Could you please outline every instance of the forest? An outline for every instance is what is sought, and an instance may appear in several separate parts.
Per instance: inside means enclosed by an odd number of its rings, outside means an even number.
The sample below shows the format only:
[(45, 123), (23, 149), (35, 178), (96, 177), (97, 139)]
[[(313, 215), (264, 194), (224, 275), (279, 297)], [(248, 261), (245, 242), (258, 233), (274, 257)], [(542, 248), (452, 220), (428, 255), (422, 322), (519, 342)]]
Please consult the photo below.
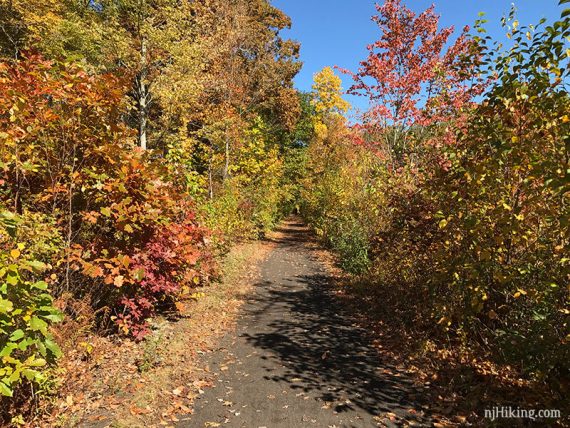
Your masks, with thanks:
[[(141, 344), (154, 334), (152, 319), (175, 315), (222, 279), (225, 256), (238, 244), (263, 239), (293, 212), (298, 213), (336, 260), (346, 279), (343, 287), (395, 331), (408, 332), (423, 354), (450, 355), (462, 363), (479, 357), (499, 371), (506, 367), (518, 380), (542, 387), (551, 403), (563, 403), (569, 387), (570, 243), (570, 8), (570, 0), (560, 0), (560, 20), (521, 26), (514, 9), (503, 19), (504, 41), (487, 36), (485, 15), (460, 31), (440, 26), (435, 6), (417, 14), (400, 0), (379, 1), (373, 19), (379, 29), (358, 69), (348, 70), (332, 65), (315, 74), (312, 92), (298, 91), (293, 80), (302, 66), (299, 43), (281, 36), (292, 24), (289, 17), (267, 0), (0, 0), (0, 421), (8, 426), (39, 426), (63, 380), (58, 367), (68, 350), (86, 345), (66, 342), (61, 329), (82, 328), (92, 334)], [(351, 119), (345, 93), (363, 97), (371, 107)], [(343, 90), (340, 75), (348, 76), (352, 85)]]

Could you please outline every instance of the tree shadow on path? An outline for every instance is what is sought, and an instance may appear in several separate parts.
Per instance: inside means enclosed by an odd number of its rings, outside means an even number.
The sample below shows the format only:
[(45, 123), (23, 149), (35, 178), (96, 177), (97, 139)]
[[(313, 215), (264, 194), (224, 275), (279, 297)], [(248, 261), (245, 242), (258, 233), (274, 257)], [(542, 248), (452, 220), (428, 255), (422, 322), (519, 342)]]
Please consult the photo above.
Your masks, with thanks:
[[(416, 385), (406, 373), (391, 365), (381, 361), (378, 353), (372, 345), (366, 331), (358, 327), (352, 316), (332, 294), (328, 285), (331, 279), (323, 274), (319, 273), (312, 275), (300, 275), (283, 279), (277, 284), (266, 281), (258, 287), (259, 292), (245, 308), (245, 315), (254, 318), (264, 318), (266, 325), (265, 331), (253, 333), (247, 332), (241, 335), (253, 346), (267, 351), (264, 358), (272, 359), (283, 367), (283, 371), (276, 375), (268, 371), (264, 379), (288, 384), (290, 388), (299, 392), (309, 393), (337, 412), (364, 411), (371, 415), (402, 423), (426, 425), (429, 419), (426, 414), (427, 403), (421, 399), (427, 395), (424, 387)], [(287, 239), (288, 244), (296, 245), (294, 241)]]

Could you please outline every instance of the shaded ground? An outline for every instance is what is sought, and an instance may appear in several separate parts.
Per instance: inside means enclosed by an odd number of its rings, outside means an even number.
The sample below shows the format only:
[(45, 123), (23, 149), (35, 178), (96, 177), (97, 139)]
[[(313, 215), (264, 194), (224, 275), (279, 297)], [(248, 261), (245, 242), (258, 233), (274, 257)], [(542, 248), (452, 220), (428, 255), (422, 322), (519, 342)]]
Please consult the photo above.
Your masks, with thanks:
[(214, 375), (214, 387), (207, 389), (195, 400), (194, 416), (179, 421), (179, 427), (306, 427), (431, 426), (428, 408), (422, 398), (427, 396), (424, 386), (416, 385), (406, 373), (381, 360), (365, 331), (359, 327), (345, 305), (341, 305), (332, 294), (332, 287), (326, 286), (331, 280), (325, 268), (306, 245), (310, 235), (303, 225), (292, 220), (284, 223), (275, 250), (261, 265), (261, 279), (254, 294), (244, 306), (235, 332), (225, 335), (218, 350), (208, 359), (209, 369)]
[[(183, 302), (182, 316), (175, 320), (157, 319), (155, 330), (141, 344), (116, 337), (103, 337), (90, 332), (88, 316), (68, 318), (57, 333), (66, 356), (60, 363), (61, 386), (56, 397), (37, 413), (33, 426), (44, 427), (201, 427), (358, 427), (381, 426), (506, 426), (569, 426), (566, 395), (554, 402), (548, 390), (537, 388), (521, 379), (471, 352), (469, 358), (432, 343), (434, 349), (425, 347), (427, 335), (406, 330), (394, 317), (386, 296), (371, 295), (367, 285), (332, 268), (334, 257), (322, 249), (303, 225), (292, 220), (268, 240), (248, 243), (233, 248), (223, 261), (224, 281), (206, 287), (203, 298)], [(508, 419), (491, 422), (483, 417), (483, 411), (495, 406), (509, 406), (526, 409), (563, 409), (564, 419), (535, 421)]]

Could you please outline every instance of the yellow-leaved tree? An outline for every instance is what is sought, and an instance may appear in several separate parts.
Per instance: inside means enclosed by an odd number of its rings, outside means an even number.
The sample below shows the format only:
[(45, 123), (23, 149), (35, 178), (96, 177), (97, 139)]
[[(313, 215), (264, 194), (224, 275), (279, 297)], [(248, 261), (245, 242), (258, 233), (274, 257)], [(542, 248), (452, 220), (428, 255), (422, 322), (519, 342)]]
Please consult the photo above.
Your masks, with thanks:
[(334, 126), (333, 123), (339, 121), (344, 121), (343, 115), (349, 110), (350, 104), (342, 98), (342, 82), (339, 76), (336, 75), (331, 67), (325, 67), (319, 72), (315, 74), (313, 86), (314, 96), (312, 103), (315, 109), (316, 113), (314, 120), (315, 133), (318, 139), (323, 140), (326, 138), (329, 127)]

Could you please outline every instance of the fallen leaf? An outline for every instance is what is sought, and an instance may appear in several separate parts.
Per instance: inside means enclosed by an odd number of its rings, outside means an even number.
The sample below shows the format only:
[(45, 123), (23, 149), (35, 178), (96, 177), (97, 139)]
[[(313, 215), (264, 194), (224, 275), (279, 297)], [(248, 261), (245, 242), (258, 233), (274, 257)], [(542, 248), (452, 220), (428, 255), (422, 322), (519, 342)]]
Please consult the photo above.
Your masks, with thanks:
[(184, 386), (180, 386), (172, 391), (172, 394), (176, 396), (181, 396), (184, 391)]

